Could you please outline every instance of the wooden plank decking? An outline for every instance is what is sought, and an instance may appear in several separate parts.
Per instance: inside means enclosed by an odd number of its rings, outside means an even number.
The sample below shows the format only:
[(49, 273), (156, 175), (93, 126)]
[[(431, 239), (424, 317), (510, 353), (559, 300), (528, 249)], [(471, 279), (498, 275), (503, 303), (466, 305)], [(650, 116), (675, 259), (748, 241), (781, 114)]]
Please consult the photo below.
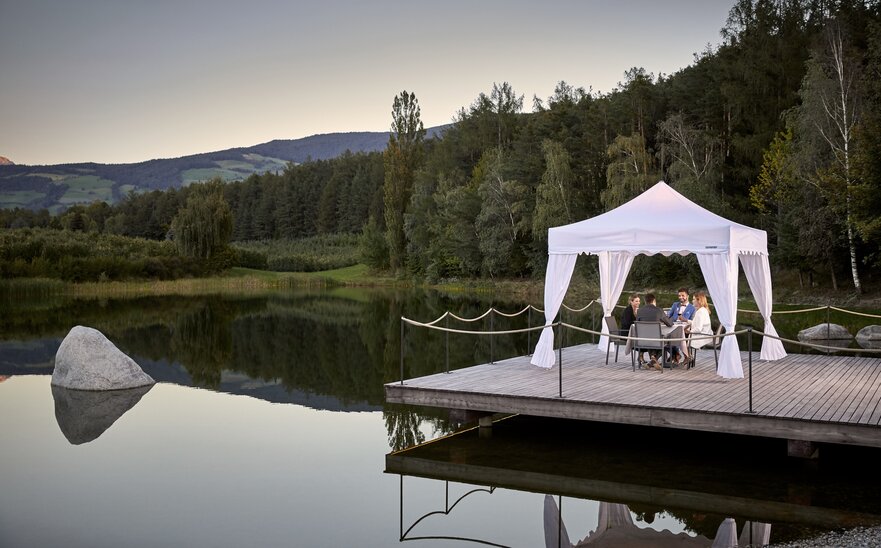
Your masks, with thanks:
[[(605, 366), (605, 353), (598, 351), (594, 343), (563, 349), (563, 398), (559, 397), (559, 371), (557, 366), (549, 370), (532, 366), (526, 356), (504, 360), (385, 385), (386, 398), (388, 402), (456, 409), (508, 413), (754, 435), (787, 439), (881, 447), (881, 358), (791, 354), (784, 359), (772, 362), (758, 361), (758, 351), (753, 354), (753, 413), (749, 413), (749, 379), (724, 379), (716, 375), (712, 351), (703, 351), (697, 356), (698, 366), (692, 370), (632, 371), (629, 355)], [(742, 351), (741, 357), (747, 377), (748, 354)]]

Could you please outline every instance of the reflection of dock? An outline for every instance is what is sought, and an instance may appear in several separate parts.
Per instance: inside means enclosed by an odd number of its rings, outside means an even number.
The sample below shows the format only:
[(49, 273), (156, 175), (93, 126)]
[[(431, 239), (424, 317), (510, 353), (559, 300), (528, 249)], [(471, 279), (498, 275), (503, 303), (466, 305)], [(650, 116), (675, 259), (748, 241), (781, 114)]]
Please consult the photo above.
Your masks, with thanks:
[(781, 442), (757, 438), (649, 431), (644, 428), (593, 424), (579, 428), (571, 423), (552, 426), (544, 419), (520, 417), (495, 424), (492, 439), (484, 439), (472, 431), (386, 455), (386, 473), (603, 501), (675, 511), (708, 513), (763, 522), (801, 524), (825, 528), (881, 524), (881, 505), (874, 492), (880, 478), (874, 467), (875, 451), (864, 455), (852, 447), (830, 456), (827, 468), (803, 466), (773, 449)]
[[(760, 362), (753, 354), (752, 414), (750, 410), (750, 379), (723, 379), (715, 374), (712, 353), (703, 350), (698, 356), (698, 366), (692, 370), (632, 371), (629, 357), (605, 365), (605, 352), (598, 351), (594, 343), (563, 349), (562, 381), (559, 367), (548, 370), (529, 365), (529, 357), (519, 357), (404, 381), (385, 385), (387, 402), (436, 407), (506, 413), (752, 435), (784, 439), (881, 447), (881, 358), (792, 354), (776, 362)], [(749, 376), (748, 353), (741, 352), (745, 375)]]

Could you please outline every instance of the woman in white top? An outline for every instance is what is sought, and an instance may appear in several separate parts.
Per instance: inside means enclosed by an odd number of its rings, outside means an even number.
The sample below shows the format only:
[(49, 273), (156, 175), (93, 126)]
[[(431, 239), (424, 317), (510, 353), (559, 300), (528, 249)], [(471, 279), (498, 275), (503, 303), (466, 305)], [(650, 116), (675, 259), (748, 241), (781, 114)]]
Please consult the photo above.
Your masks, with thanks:
[(697, 291), (693, 297), (693, 303), (696, 310), (692, 320), (689, 321), (689, 326), (688, 330), (691, 335), (689, 346), (692, 348), (699, 349), (710, 343), (712, 339), (703, 337), (705, 335), (712, 335), (712, 331), (709, 308), (705, 291)]

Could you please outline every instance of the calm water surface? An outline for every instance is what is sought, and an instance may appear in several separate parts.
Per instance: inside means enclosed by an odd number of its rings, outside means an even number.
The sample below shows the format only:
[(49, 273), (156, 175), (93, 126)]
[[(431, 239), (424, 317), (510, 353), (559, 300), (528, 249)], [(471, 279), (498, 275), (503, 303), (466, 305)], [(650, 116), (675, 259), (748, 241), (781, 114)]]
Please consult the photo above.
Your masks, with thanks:
[[(648, 542), (681, 534), (694, 546), (708, 546), (722, 534), (769, 534), (773, 542), (845, 525), (876, 522), (881, 514), (876, 493), (881, 482), (871, 464), (855, 479), (851, 463), (878, 458), (874, 452), (836, 453), (814, 466), (787, 459), (771, 443), (721, 436), (663, 435), (642, 430), (515, 417), (497, 425), (488, 439), (457, 417), (432, 410), (385, 405), (382, 384), (399, 379), (400, 315), (428, 321), (448, 310), (474, 317), (493, 304), (509, 312), (521, 309), (523, 303), (449, 297), (427, 292), (396, 293), (343, 290), (228, 296), (87, 300), (6, 298), (0, 318), (0, 456), (0, 546), (395, 546), (402, 541), (419, 546), (499, 545), (504, 546), (552, 546), (602, 533), (610, 522)], [(49, 387), (54, 355), (66, 332), (77, 323), (99, 329), (159, 382), (145, 393), (113, 395), (100, 401)], [(527, 336), (494, 341), (454, 335), (449, 342), (453, 368), (526, 352)], [(407, 332), (405, 347), (407, 377), (444, 370), (444, 337), (435, 333)], [(524, 327), (528, 318), (495, 320), (496, 329)], [(403, 449), (455, 432), (461, 432), (415, 449)]]

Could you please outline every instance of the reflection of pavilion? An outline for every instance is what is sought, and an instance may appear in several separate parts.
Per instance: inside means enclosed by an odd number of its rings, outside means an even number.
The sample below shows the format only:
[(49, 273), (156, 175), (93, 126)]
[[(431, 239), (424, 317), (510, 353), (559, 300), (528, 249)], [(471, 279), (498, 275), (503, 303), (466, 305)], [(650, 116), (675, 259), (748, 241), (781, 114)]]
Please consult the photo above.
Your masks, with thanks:
[(544, 523), (546, 548), (568, 548), (593, 546), (610, 548), (615, 547), (644, 546), (680, 548), (698, 547), (727, 548), (742, 546), (762, 546), (769, 543), (771, 528), (770, 524), (746, 522), (739, 538), (735, 519), (726, 517), (719, 526), (713, 539), (709, 539), (702, 535), (691, 536), (685, 533), (674, 534), (670, 531), (639, 527), (633, 521), (631, 511), (625, 504), (600, 502), (598, 508), (597, 529), (575, 544), (571, 542), (565, 525), (560, 507), (551, 495), (546, 495), (544, 506)]
[[(527, 417), (519, 417), (494, 423), (492, 438), (482, 439), (475, 430), (386, 455), (386, 473), (561, 496), (561, 507), (570, 498), (600, 501), (599, 528), (575, 543), (565, 528), (578, 523), (579, 516), (562, 513), (553, 498), (545, 497), (545, 536), (548, 546), (628, 546), (648, 544), (666, 546), (732, 546), (768, 543), (773, 529), (777, 542), (802, 535), (804, 530), (816, 531), (881, 523), (881, 502), (875, 494), (881, 474), (871, 462), (878, 457), (874, 450), (856, 457), (853, 451), (836, 455), (830, 450), (821, 462), (811, 465), (783, 456), (773, 446), (775, 440), (677, 432), (659, 432), (646, 429), (567, 421), (563, 423)], [(631, 515), (639, 509), (665, 513), (681, 521), (692, 534), (675, 534), (637, 526)]]

